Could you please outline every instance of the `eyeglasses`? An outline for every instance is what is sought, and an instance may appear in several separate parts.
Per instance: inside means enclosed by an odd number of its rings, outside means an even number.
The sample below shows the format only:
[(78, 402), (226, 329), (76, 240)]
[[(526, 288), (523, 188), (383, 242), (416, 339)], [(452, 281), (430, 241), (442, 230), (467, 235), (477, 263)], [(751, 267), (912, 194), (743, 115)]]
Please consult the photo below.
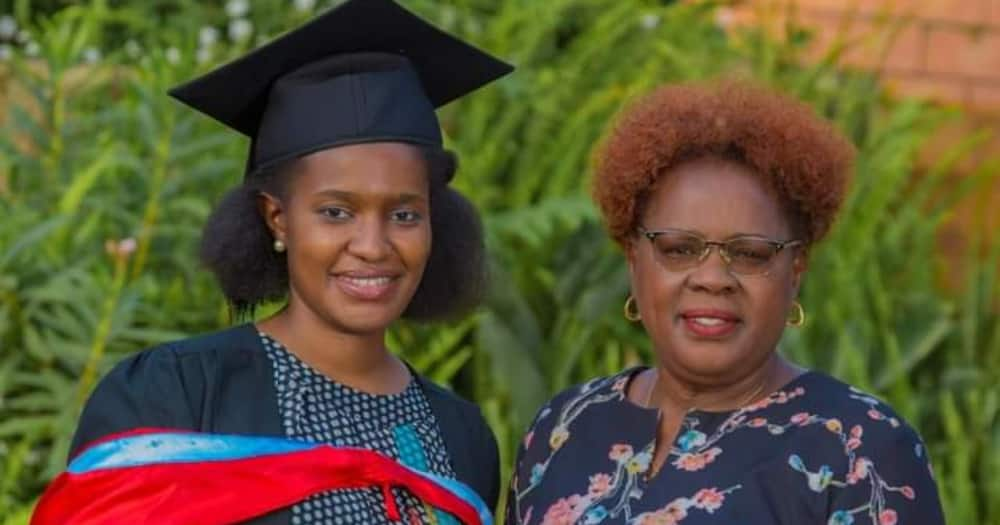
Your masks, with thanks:
[(697, 234), (683, 230), (667, 229), (656, 231), (648, 231), (639, 226), (638, 231), (651, 242), (659, 262), (669, 271), (683, 271), (701, 264), (709, 255), (712, 246), (718, 247), (718, 252), (731, 273), (741, 275), (763, 275), (769, 272), (777, 255), (785, 248), (804, 244), (801, 240), (780, 241), (758, 236), (741, 236), (722, 241), (711, 241)]

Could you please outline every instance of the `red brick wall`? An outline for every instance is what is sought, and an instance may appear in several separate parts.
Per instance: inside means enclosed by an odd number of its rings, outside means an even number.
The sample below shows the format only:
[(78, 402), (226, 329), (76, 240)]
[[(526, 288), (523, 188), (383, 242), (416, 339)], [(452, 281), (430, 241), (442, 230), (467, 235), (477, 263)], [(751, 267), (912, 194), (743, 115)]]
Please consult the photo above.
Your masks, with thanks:
[(730, 16), (735, 20), (752, 21), (762, 16), (783, 18), (791, 13), (798, 22), (816, 31), (815, 51), (820, 54), (836, 41), (845, 41), (850, 44), (841, 61), (847, 64), (880, 71), (888, 82), (901, 93), (927, 97), (950, 103), (959, 103), (977, 112), (1000, 116), (1000, 0), (745, 0), (734, 4)]

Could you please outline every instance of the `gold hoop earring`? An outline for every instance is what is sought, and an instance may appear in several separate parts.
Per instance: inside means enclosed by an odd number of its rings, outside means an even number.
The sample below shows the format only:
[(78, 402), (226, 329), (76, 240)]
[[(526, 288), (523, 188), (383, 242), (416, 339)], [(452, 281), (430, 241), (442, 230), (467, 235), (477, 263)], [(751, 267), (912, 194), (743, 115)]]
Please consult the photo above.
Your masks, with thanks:
[(624, 305), (624, 317), (628, 320), (632, 322), (636, 322), (641, 320), (641, 314), (638, 309), (634, 296), (630, 294), (627, 299)]
[(794, 315), (788, 319), (787, 318), (786, 324), (789, 326), (798, 328), (803, 326), (806, 321), (806, 314), (804, 309), (802, 305), (797, 301), (793, 301), (793, 311)]
[(280, 253), (281, 253), (285, 252), (287, 248), (283, 241), (276, 239), (273, 244), (273, 248), (275, 252)]

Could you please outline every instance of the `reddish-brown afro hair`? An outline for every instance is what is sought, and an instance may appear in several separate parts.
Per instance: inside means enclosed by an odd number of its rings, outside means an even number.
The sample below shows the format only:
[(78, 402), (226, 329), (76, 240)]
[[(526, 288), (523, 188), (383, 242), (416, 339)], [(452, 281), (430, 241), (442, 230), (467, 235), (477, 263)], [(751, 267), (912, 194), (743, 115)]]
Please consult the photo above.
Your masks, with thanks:
[(792, 98), (743, 82), (726, 82), (664, 86), (641, 98), (624, 112), (602, 146), (597, 150), (593, 194), (614, 240), (624, 247), (635, 233), (645, 196), (660, 175), (686, 161), (704, 157), (718, 157), (742, 163), (761, 176), (769, 187), (776, 191), (794, 230), (809, 245), (826, 234), (844, 197), (847, 179), (853, 163), (854, 149), (847, 139), (806, 105)]

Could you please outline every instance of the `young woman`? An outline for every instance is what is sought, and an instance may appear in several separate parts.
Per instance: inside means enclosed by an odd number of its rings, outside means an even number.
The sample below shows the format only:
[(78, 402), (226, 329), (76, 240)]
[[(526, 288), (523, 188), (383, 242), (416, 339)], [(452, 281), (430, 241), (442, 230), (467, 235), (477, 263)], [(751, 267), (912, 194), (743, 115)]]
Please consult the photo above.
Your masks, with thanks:
[[(205, 505), (197, 523), (215, 523), (207, 515), (257, 517), (255, 523), (294, 524), (420, 522), (447, 522), (455, 517), (428, 503), (421, 486), (387, 480), (398, 471), (365, 454), (325, 490), (300, 491), (263, 510), (261, 500), (275, 499), (310, 470), (288, 473), (295, 461), (276, 461), (256, 471), (245, 463), (270, 458), (275, 448), (298, 451), (291, 442), (333, 445), (337, 452), (368, 449), (413, 471), (463, 482), (492, 510), (497, 500), (499, 470), (495, 440), (477, 408), (424, 379), (385, 348), (386, 329), (399, 318), (434, 319), (458, 315), (475, 305), (483, 284), (483, 244), (477, 215), (469, 203), (447, 185), (456, 170), (452, 156), (444, 148), (434, 109), (511, 71), (508, 65), (434, 28), (389, 0), (352, 0), (261, 48), (171, 92), (172, 96), (252, 138), (244, 182), (225, 196), (206, 226), (200, 254), (235, 307), (243, 312), (270, 300), (286, 301), (280, 312), (262, 321), (146, 350), (121, 362), (100, 383), (83, 411), (73, 444), (74, 456), (110, 440), (124, 448), (142, 446), (146, 452), (186, 450), (169, 461), (139, 466), (169, 470), (173, 463), (221, 464), (195, 461), (209, 444), (188, 431), (223, 436), (223, 444), (207, 460), (238, 459), (245, 468), (232, 472), (228, 481), (243, 488), (204, 493), (193, 506)], [(131, 504), (131, 522), (162, 519), (171, 512), (191, 512), (173, 504), (172, 492), (191, 489), (180, 483), (133, 501), (123, 491), (137, 476), (120, 479), (118, 504)], [(284, 437), (254, 448), (233, 435)], [(92, 465), (71, 464), (72, 482)], [(136, 431), (158, 436), (136, 444)], [(242, 514), (229, 512), (242, 505), (255, 508)], [(107, 497), (102, 510), (115, 512)], [(150, 490), (148, 483), (132, 494)]]

